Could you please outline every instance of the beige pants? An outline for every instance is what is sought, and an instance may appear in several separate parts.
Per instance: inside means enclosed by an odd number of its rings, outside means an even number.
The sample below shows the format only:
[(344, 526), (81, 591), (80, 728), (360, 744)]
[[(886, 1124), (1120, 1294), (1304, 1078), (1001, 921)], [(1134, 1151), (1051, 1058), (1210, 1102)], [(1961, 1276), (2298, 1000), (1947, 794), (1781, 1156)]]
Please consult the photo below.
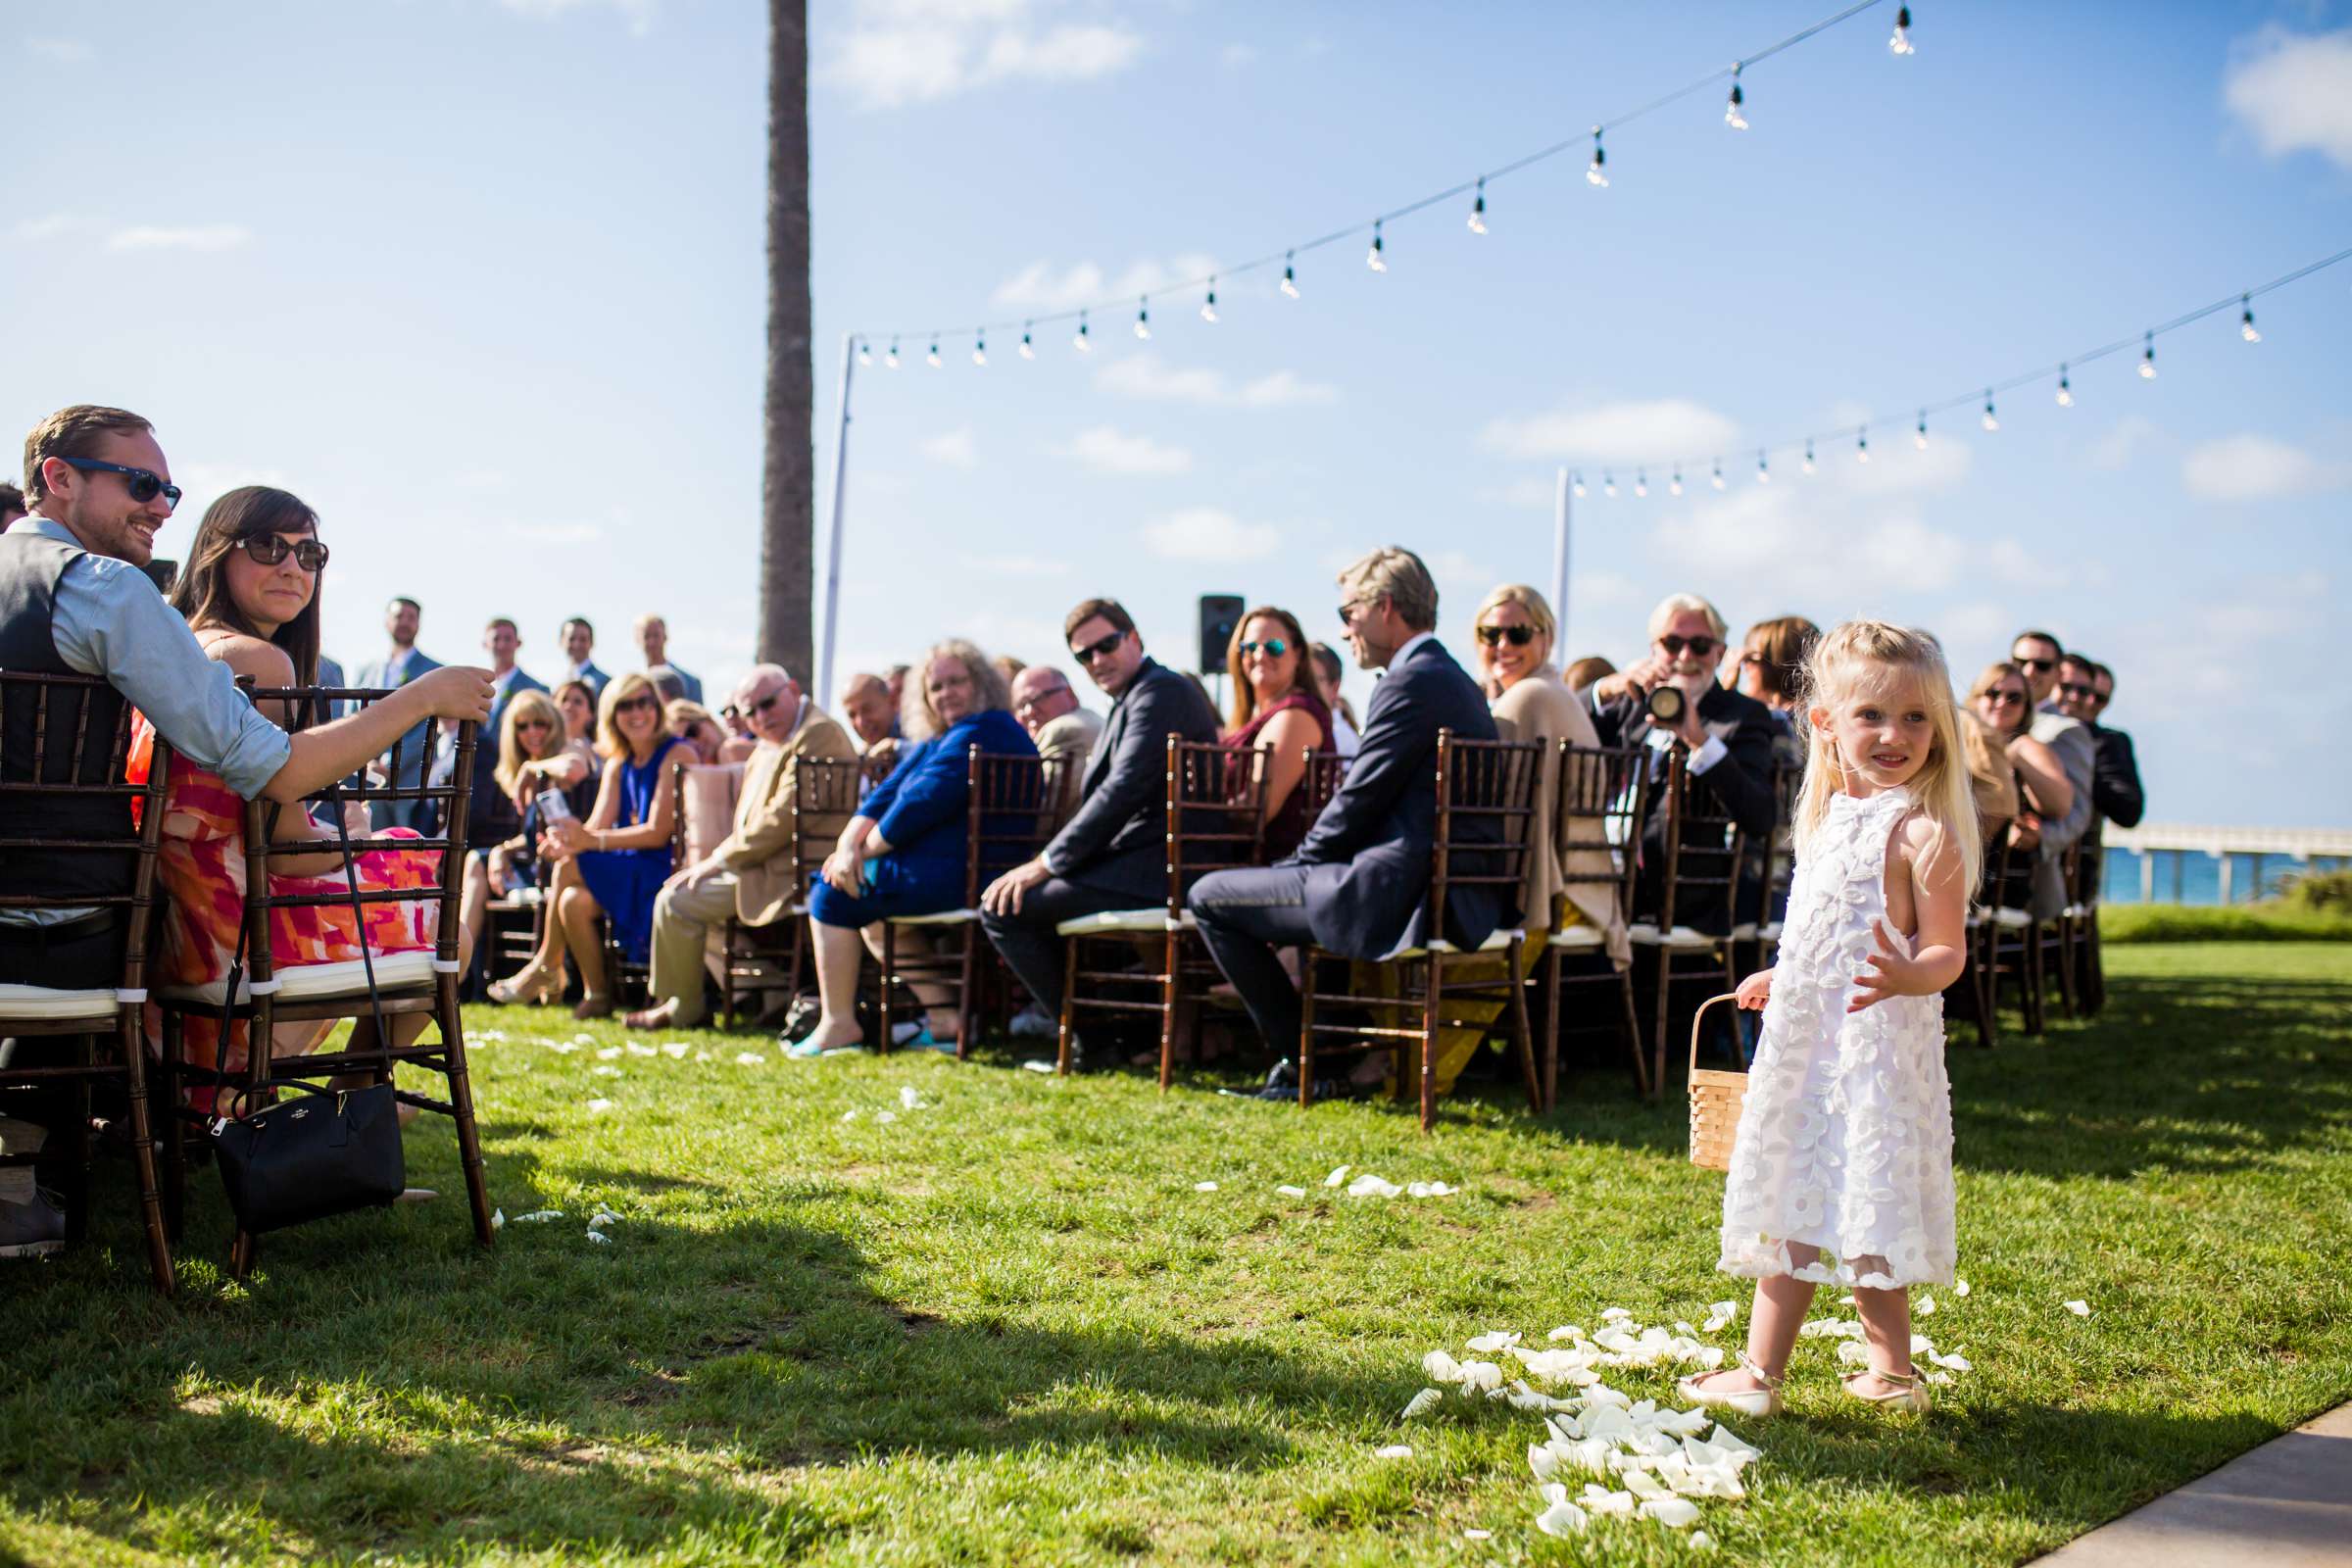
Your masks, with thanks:
[(703, 981), (709, 929), (735, 914), (737, 879), (732, 872), (718, 871), (691, 880), (666, 884), (656, 899), (653, 917), (649, 987), (656, 1004), (667, 1000), (674, 1007), (672, 1023), (681, 1027), (698, 1024), (707, 1017)]

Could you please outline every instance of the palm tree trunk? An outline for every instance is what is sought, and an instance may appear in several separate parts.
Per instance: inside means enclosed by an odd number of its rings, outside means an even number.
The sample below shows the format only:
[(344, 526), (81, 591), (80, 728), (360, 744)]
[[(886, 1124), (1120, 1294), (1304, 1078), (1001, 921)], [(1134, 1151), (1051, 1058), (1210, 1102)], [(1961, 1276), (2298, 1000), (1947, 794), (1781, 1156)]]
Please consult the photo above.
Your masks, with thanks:
[(813, 504), (811, 317), (809, 239), (806, 0), (770, 0), (769, 175), (767, 210), (768, 309), (763, 429), (762, 519), (759, 654), (761, 661), (781, 663), (803, 684), (811, 680), (811, 612)]

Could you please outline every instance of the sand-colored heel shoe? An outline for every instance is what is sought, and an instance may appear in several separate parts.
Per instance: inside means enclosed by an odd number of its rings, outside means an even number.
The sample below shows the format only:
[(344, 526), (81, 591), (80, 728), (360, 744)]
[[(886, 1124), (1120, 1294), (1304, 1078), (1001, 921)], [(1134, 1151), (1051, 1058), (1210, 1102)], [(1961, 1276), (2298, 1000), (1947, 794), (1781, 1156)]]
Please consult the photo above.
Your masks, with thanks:
[[(1925, 1413), (1931, 1408), (1932, 1400), (1923, 1379), (1916, 1370), (1900, 1373), (1874, 1369), (1856, 1373), (1841, 1379), (1841, 1387), (1848, 1396), (1864, 1401), (1918, 1413)], [(1856, 1385), (1865, 1379), (1874, 1376), (1889, 1387), (1886, 1393), (1865, 1394), (1858, 1392)]]
[(1714, 1375), (1709, 1373), (1684, 1377), (1678, 1383), (1678, 1394), (1686, 1400), (1699, 1406), (1727, 1410), (1749, 1417), (1766, 1417), (1779, 1414), (1783, 1410), (1782, 1379), (1765, 1373), (1743, 1350), (1737, 1355), (1736, 1368), (1746, 1371), (1764, 1386), (1758, 1390), (1708, 1390), (1697, 1387), (1701, 1378)]
[(540, 977), (532, 967), (518, 972), (505, 981), (492, 983), (485, 990), (486, 997), (495, 1004), (542, 1006), (560, 1002), (564, 981), (560, 971), (552, 976)]

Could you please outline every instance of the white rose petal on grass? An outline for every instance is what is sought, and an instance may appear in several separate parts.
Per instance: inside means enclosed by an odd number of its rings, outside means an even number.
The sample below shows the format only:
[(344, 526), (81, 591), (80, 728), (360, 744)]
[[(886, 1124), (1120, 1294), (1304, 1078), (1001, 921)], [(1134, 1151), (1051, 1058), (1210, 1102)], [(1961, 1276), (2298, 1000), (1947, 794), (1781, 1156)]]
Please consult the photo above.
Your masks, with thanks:
[(1480, 1541), (1491, 1539), (1493, 1531), (1475, 1527), (1469, 1527), (1464, 1530), (1463, 1535), (1465, 1540)]
[(1935, 1298), (1931, 1295), (1923, 1295), (1914, 1309), (1916, 1314), (1923, 1317), (1933, 1315), (1936, 1309), (1936, 1303)]
[(1519, 1333), (1507, 1331), (1491, 1331), (1466, 1341), (1466, 1348), (1475, 1352), (1490, 1353), (1518, 1346), (1522, 1337)]
[(1459, 1364), (1460, 1380), (1465, 1394), (1499, 1390), (1503, 1382), (1499, 1365), (1494, 1362), (1473, 1360)]
[(1434, 1382), (1444, 1384), (1456, 1384), (1462, 1382), (1463, 1368), (1451, 1355), (1440, 1348), (1425, 1355), (1422, 1365), (1426, 1375)]
[(853, 1122), (858, 1118), (859, 1111), (855, 1108), (844, 1111), (840, 1119), (843, 1123)]
[(1580, 1326), (1569, 1325), (1556, 1327), (1549, 1331), (1546, 1337), (1551, 1342), (1583, 1339), (1586, 1335)]
[(1275, 1190), (1279, 1195), (1294, 1198), (1303, 1198), (1308, 1195), (1303, 1188), (1286, 1184), (1278, 1186)]
[(1674, 1495), (1646, 1498), (1640, 1505), (1641, 1515), (1673, 1529), (1686, 1529), (1695, 1523), (1700, 1516), (1699, 1508), (1687, 1498)]
[(1689, 1538), (1689, 1546), (1695, 1551), (1705, 1551), (1712, 1550), (1716, 1544), (1714, 1540), (1705, 1530), (1694, 1530)]
[(707, 1062), (712, 1059), (711, 1054), (706, 1051), (697, 1051), (693, 1058), (697, 1062)]
[(605, 1063), (600, 1063), (591, 1070), (593, 1075), (605, 1077), (617, 1077), (624, 1076), (623, 1069)]
[(1931, 1371), (1925, 1375), (1925, 1382), (1931, 1385), (1939, 1386), (1950, 1385), (1955, 1381), (1949, 1372), (1939, 1370)]
[(625, 1042), (625, 1049), (630, 1055), (644, 1057), (653, 1057), (660, 1054), (658, 1048), (633, 1041)]
[(1531, 1470), (1539, 1482), (1550, 1482), (1555, 1477), (1560, 1462), (1559, 1458), (1548, 1446), (1540, 1445), (1529, 1445), (1527, 1455)]
[(1954, 1293), (1957, 1298), (1966, 1298), (1970, 1294), (1971, 1288), (1969, 1282), (1964, 1279), (1960, 1279), (1955, 1282)]
[(1955, 1351), (1947, 1354), (1932, 1352), (1927, 1356), (1932, 1364), (1956, 1372), (1973, 1372), (1973, 1365), (1961, 1352)]
[(491, 1223), (494, 1230), (503, 1228), (506, 1223), (506, 1218), (503, 1213), (503, 1208), (495, 1209)]
[(886, 1124), (894, 1123), (899, 1119), (896, 1113), (887, 1109), (883, 1109), (874, 1112), (874, 1119), (877, 1123)]
[(1344, 1164), (1329, 1173), (1322, 1184), (1327, 1188), (1336, 1188), (1341, 1186), (1345, 1181), (1351, 1167)]
[(2061, 1303), (2067, 1311), (2079, 1317), (2088, 1317), (2091, 1313), (2091, 1309), (2086, 1301), (2082, 1299), (2070, 1299)]
[(1434, 1388), (1424, 1388), (1411, 1398), (1400, 1414), (1399, 1420), (1410, 1421), (1442, 1403), (1444, 1396), (1442, 1391)]
[(599, 1049), (595, 1054), (600, 1060), (612, 1060), (619, 1057), (625, 1054), (620, 1046), (612, 1046)]
[(1621, 1322), (1631, 1319), (1633, 1315), (1630, 1310), (1622, 1307), (1605, 1308), (1601, 1315), (1604, 1322)]
[(548, 1042), (551, 1049), (561, 1054), (572, 1054), (580, 1049), (577, 1043), (571, 1042)]
[(1415, 1199), (1450, 1196), (1459, 1190), (1443, 1181), (1427, 1182), (1417, 1181), (1407, 1184), (1405, 1191), (1407, 1196)]
[(1057, 1067), (1055, 1062), (1039, 1058), (1024, 1059), (1020, 1066), (1024, 1070), (1045, 1075), (1056, 1075)]
[(918, 1092), (910, 1086), (902, 1086), (899, 1095), (903, 1108), (909, 1110), (928, 1108), (922, 1101)]
[(591, 1228), (586, 1231), (587, 1239), (594, 1243), (610, 1246), (612, 1239), (597, 1229)]
[(660, 1047), (660, 1051), (673, 1059), (684, 1059), (692, 1049), (687, 1042), (665, 1042)]
[(734, 1059), (736, 1064), (747, 1066), (759, 1066), (764, 1063), (765, 1058), (762, 1054), (746, 1051), (738, 1053)]
[(586, 1102), (586, 1108), (589, 1112), (599, 1114), (609, 1111), (612, 1108), (612, 1102), (609, 1099), (599, 1097), (591, 1099)]
[(1219, 1191), (1219, 1184), (1214, 1181), (1200, 1181), (1194, 1184), (1194, 1191), (1201, 1193), (1213, 1193)]
[(563, 1218), (564, 1211), (557, 1209), (544, 1209), (525, 1213), (515, 1216), (514, 1223), (541, 1223)]
[(1551, 1502), (1536, 1519), (1537, 1528), (1544, 1534), (1555, 1537), (1563, 1537), (1584, 1533), (1589, 1523), (1587, 1511), (1563, 1497)]
[(601, 1230), (610, 1224), (618, 1222), (622, 1217), (609, 1210), (601, 1210), (588, 1222), (591, 1230)]
[(1391, 1199), (1401, 1195), (1404, 1189), (1374, 1174), (1366, 1173), (1348, 1185), (1347, 1192), (1349, 1197), (1376, 1197)]
[(1413, 1450), (1410, 1446), (1398, 1444), (1386, 1446), (1376, 1450), (1376, 1457), (1384, 1459), (1408, 1459), (1413, 1457)]

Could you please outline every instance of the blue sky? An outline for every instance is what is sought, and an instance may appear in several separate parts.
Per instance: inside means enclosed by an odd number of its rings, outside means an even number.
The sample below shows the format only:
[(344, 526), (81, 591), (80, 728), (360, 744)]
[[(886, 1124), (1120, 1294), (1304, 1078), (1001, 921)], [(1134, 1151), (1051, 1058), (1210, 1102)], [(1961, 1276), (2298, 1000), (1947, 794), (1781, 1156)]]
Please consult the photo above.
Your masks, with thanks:
[[(1746, 133), (1729, 131), (1714, 88), (1612, 133), (1605, 192), (1572, 155), (1492, 184), (1483, 238), (1453, 202), (1390, 226), (1381, 276), (1354, 240), (1301, 257), (1296, 302), (1262, 273), (1222, 283), (1213, 326), (1191, 295), (1153, 298), (1152, 342), (1132, 336), (1133, 295), (1360, 220), (1615, 115), (1828, 13), (1814, 4), (1429, 8), (1054, 0), (844, 0), (811, 7), (819, 509), (829, 501), (841, 336), (990, 321), (1113, 295), (1081, 358), (1057, 327), (1026, 364), (1000, 335), (977, 369), (967, 341), (858, 373), (840, 667), (903, 661), (949, 632), (1032, 659), (1054, 655), (1066, 605), (1099, 591), (1126, 599), (1158, 653), (1189, 660), (1196, 596), (1221, 590), (1289, 606), (1329, 636), (1334, 566), (1373, 543), (1419, 549), (1441, 575), (1442, 632), (1465, 660), (1469, 610), (1496, 581), (1549, 582), (1551, 472), (1585, 467), (1566, 652), (1637, 655), (1648, 605), (1675, 588), (1710, 594), (1733, 620), (1876, 613), (1936, 628), (1964, 681), (2023, 624), (2044, 624), (2117, 666), (2157, 820), (2352, 824), (2352, 700), (2330, 676), (2352, 553), (2352, 264), (2256, 302), (2264, 342), (2244, 344), (2231, 312), (2160, 341), (2153, 383), (2124, 354), (2079, 371), (2068, 411), (2040, 385), (2003, 395), (1997, 434), (1956, 410), (1912, 447), (1910, 410), (2142, 328), (2352, 244), (2352, 20), (2340, 5), (1917, 5), (1916, 56), (1889, 55), (1887, 5), (1748, 72)], [(12, 303), (0, 424), (17, 431), (66, 401), (121, 402), (154, 416), (191, 501), (257, 478), (294, 488), (325, 518), (330, 651), (370, 658), (387, 594), (424, 599), (426, 650), (463, 658), (493, 612), (523, 622), (525, 666), (552, 670), (558, 621), (587, 612), (617, 667), (637, 610), (668, 613), (676, 658), (716, 682), (749, 662), (757, 605), (765, 9), (746, 0), (413, 0), (368, 6), (9, 3), (0, 9), (13, 129), (0, 162), (0, 296)], [(1787, 457), (1756, 486), (1757, 445), (1886, 415), (1866, 469), (1841, 436), (1805, 480)], [(1721, 453), (1725, 491), (1689, 472), (1685, 497), (1630, 495), (1637, 460)]]

